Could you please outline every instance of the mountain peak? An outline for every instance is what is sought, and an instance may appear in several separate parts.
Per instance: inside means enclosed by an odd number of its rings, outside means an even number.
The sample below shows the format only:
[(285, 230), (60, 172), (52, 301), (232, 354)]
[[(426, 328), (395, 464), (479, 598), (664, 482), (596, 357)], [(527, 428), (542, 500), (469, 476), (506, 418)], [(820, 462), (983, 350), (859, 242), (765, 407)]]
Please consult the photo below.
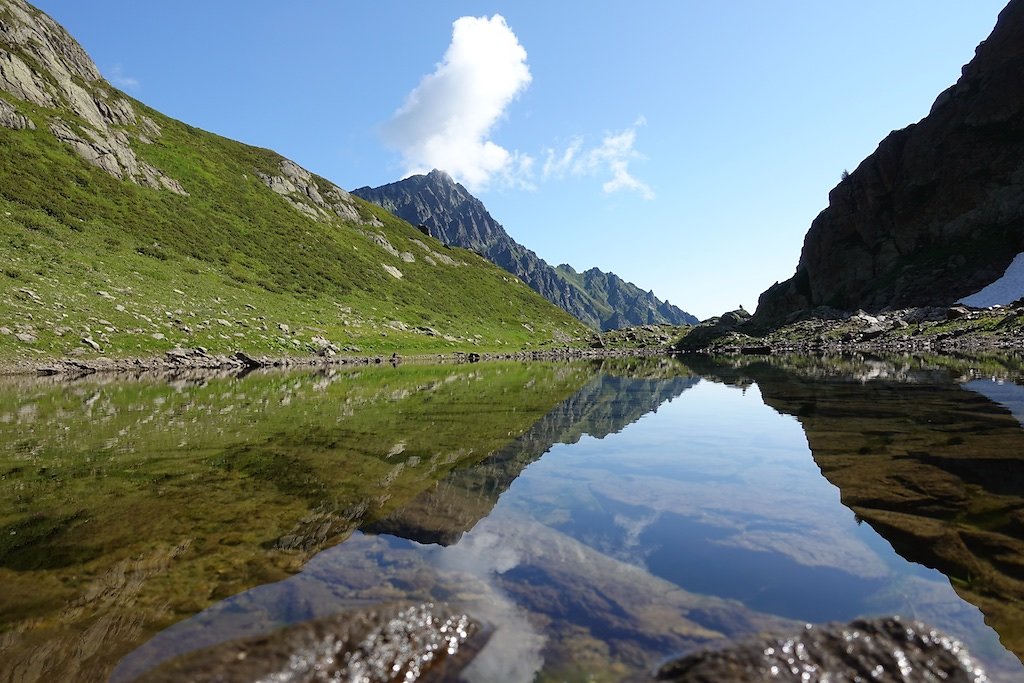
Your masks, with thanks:
[(515, 241), (489, 213), (481, 202), (443, 171), (435, 169), (425, 176), (417, 176), (376, 188), (363, 187), (353, 191), (356, 195), (379, 205), (412, 223), (425, 225), (431, 234), (447, 244), (473, 250), (519, 278), (545, 298), (593, 328), (605, 330), (631, 325), (657, 323), (694, 324), (697, 318), (622, 280), (616, 275), (593, 268), (581, 274), (566, 263), (555, 269), (527, 248)]
[(435, 182), (453, 185), (457, 184), (452, 177), (452, 176), (445, 171), (434, 168), (425, 176), (429, 179)]

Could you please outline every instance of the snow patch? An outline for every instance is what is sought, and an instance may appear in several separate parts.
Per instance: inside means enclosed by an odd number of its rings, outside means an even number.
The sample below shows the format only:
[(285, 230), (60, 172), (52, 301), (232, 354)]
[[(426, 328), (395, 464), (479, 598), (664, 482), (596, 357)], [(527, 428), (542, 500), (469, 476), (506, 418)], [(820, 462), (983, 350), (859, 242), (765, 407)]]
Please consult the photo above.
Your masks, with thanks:
[(969, 306), (981, 308), (997, 305), (1007, 305), (1024, 296), (1024, 251), (1016, 256), (1001, 277), (976, 293), (963, 298), (958, 302)]

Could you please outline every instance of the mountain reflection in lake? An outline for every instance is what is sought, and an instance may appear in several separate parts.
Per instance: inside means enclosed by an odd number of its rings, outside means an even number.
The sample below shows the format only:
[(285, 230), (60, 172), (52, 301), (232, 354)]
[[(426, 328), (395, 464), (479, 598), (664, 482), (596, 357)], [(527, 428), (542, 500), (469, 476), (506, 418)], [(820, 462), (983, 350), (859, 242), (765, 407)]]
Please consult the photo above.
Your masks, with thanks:
[(899, 614), (927, 621), (966, 641), (996, 681), (1021, 679), (1021, 648), (1024, 493), (1020, 387), (1007, 380), (1023, 376), (1009, 360), (835, 359), (630, 361), (567, 365), (521, 364), (365, 369), (360, 373), (267, 375), (168, 382), (157, 379), (0, 387), (0, 534), (0, 680), (129, 680), (162, 660), (204, 646), (369, 604), (413, 600), (445, 601), (490, 626), (491, 639), (462, 676), (469, 681), (620, 680), (641, 675), (666, 656), (768, 629), (868, 615)]

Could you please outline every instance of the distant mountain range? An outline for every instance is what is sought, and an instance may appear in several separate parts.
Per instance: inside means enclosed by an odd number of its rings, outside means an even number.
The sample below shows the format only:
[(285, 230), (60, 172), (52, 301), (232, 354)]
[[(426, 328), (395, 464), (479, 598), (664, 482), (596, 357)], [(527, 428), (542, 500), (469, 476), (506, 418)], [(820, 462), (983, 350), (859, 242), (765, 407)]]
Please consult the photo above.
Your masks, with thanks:
[(434, 170), (425, 175), (415, 175), (400, 181), (374, 188), (364, 187), (354, 190), (353, 194), (379, 205), (406, 221), (423, 226), (430, 235), (449, 245), (473, 250), (519, 278), (545, 298), (593, 328), (607, 330), (636, 325), (666, 323), (676, 325), (699, 323), (694, 316), (615, 275), (595, 268), (579, 273), (566, 263), (553, 268), (532, 251), (515, 241), (489, 213), (483, 203), (443, 171)]

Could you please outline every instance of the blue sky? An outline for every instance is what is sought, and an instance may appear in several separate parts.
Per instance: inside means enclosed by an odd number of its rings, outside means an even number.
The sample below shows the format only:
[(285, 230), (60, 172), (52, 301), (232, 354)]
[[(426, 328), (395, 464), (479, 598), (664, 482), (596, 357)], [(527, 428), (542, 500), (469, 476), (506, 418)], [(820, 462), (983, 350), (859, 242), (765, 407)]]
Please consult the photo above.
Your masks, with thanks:
[(884, 136), (925, 116), (938, 93), (951, 85), (995, 22), (1003, 0), (864, 0), (854, 3), (789, 0), (602, 2), (368, 2), (239, 0), (155, 2), (132, 0), (37, 0), (35, 4), (72, 31), (110, 81), (145, 103), (188, 123), (251, 144), (271, 148), (348, 189), (394, 181), (413, 170), (443, 163), (479, 197), (513, 237), (550, 262), (610, 270), (703, 318), (743, 305), (752, 311), (760, 291), (793, 273), (805, 232), (845, 168), (852, 170)]

